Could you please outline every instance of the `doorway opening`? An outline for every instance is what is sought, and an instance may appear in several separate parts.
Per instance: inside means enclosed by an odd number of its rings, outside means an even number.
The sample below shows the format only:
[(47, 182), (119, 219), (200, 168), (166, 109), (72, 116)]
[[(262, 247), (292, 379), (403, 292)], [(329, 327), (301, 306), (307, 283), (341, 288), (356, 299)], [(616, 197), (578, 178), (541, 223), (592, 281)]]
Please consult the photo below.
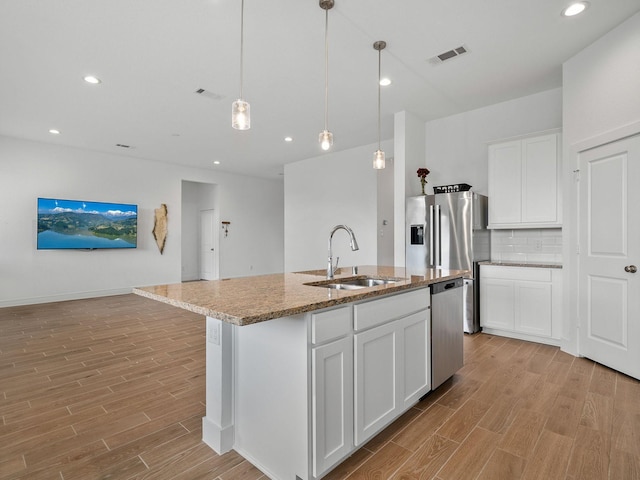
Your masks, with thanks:
[(186, 181), (182, 181), (182, 211), (181, 234), (182, 238), (181, 265), (181, 278), (183, 282), (202, 280), (214, 280), (219, 278), (219, 229), (218, 186), (214, 184)]

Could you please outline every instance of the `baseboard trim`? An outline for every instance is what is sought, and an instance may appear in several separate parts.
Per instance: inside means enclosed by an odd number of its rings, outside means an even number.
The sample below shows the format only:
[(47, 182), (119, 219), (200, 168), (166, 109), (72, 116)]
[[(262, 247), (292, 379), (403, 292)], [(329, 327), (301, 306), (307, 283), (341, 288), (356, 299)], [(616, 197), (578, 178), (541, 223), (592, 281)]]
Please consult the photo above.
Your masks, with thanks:
[(132, 293), (132, 287), (126, 288), (111, 289), (83, 292), (77, 292), (53, 295), (45, 296), (24, 298), (18, 299), (4, 300), (0, 301), (0, 308), (5, 307), (20, 306), (36, 304), (60, 302), (63, 301), (76, 300), (107, 296), (111, 296)]

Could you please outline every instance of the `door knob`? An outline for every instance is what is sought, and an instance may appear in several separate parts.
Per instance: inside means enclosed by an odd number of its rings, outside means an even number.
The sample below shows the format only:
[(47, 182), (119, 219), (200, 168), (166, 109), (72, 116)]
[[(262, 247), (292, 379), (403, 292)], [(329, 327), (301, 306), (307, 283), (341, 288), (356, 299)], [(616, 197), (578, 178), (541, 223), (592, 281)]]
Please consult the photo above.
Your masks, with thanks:
[(634, 265), (630, 265), (624, 267), (625, 272), (632, 273), (636, 273), (637, 271), (637, 267)]

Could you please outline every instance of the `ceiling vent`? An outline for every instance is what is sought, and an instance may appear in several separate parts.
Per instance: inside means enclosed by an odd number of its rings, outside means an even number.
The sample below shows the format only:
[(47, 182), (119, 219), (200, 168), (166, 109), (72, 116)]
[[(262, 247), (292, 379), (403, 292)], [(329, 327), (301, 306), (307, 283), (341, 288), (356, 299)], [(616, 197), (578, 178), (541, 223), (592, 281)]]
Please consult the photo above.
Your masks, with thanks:
[(463, 45), (448, 51), (442, 53), (433, 57), (428, 60), (430, 64), (437, 65), (444, 63), (444, 62), (460, 56), (468, 52), (468, 48)]
[(223, 95), (217, 94), (213, 92), (208, 91), (202, 88), (200, 88), (193, 93), (195, 93), (201, 96), (214, 100), (219, 101), (223, 99), (224, 97)]

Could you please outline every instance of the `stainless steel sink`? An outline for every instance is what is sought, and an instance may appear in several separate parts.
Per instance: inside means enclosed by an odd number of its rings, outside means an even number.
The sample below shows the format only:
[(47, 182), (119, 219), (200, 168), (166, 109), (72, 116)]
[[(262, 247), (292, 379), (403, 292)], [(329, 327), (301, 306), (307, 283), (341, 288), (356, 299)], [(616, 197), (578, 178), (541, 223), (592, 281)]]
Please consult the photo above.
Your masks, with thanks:
[(312, 286), (322, 287), (331, 289), (354, 290), (365, 288), (391, 284), (405, 280), (402, 278), (389, 278), (367, 277), (349, 277), (347, 278), (337, 279), (315, 282), (306, 283), (305, 285)]

